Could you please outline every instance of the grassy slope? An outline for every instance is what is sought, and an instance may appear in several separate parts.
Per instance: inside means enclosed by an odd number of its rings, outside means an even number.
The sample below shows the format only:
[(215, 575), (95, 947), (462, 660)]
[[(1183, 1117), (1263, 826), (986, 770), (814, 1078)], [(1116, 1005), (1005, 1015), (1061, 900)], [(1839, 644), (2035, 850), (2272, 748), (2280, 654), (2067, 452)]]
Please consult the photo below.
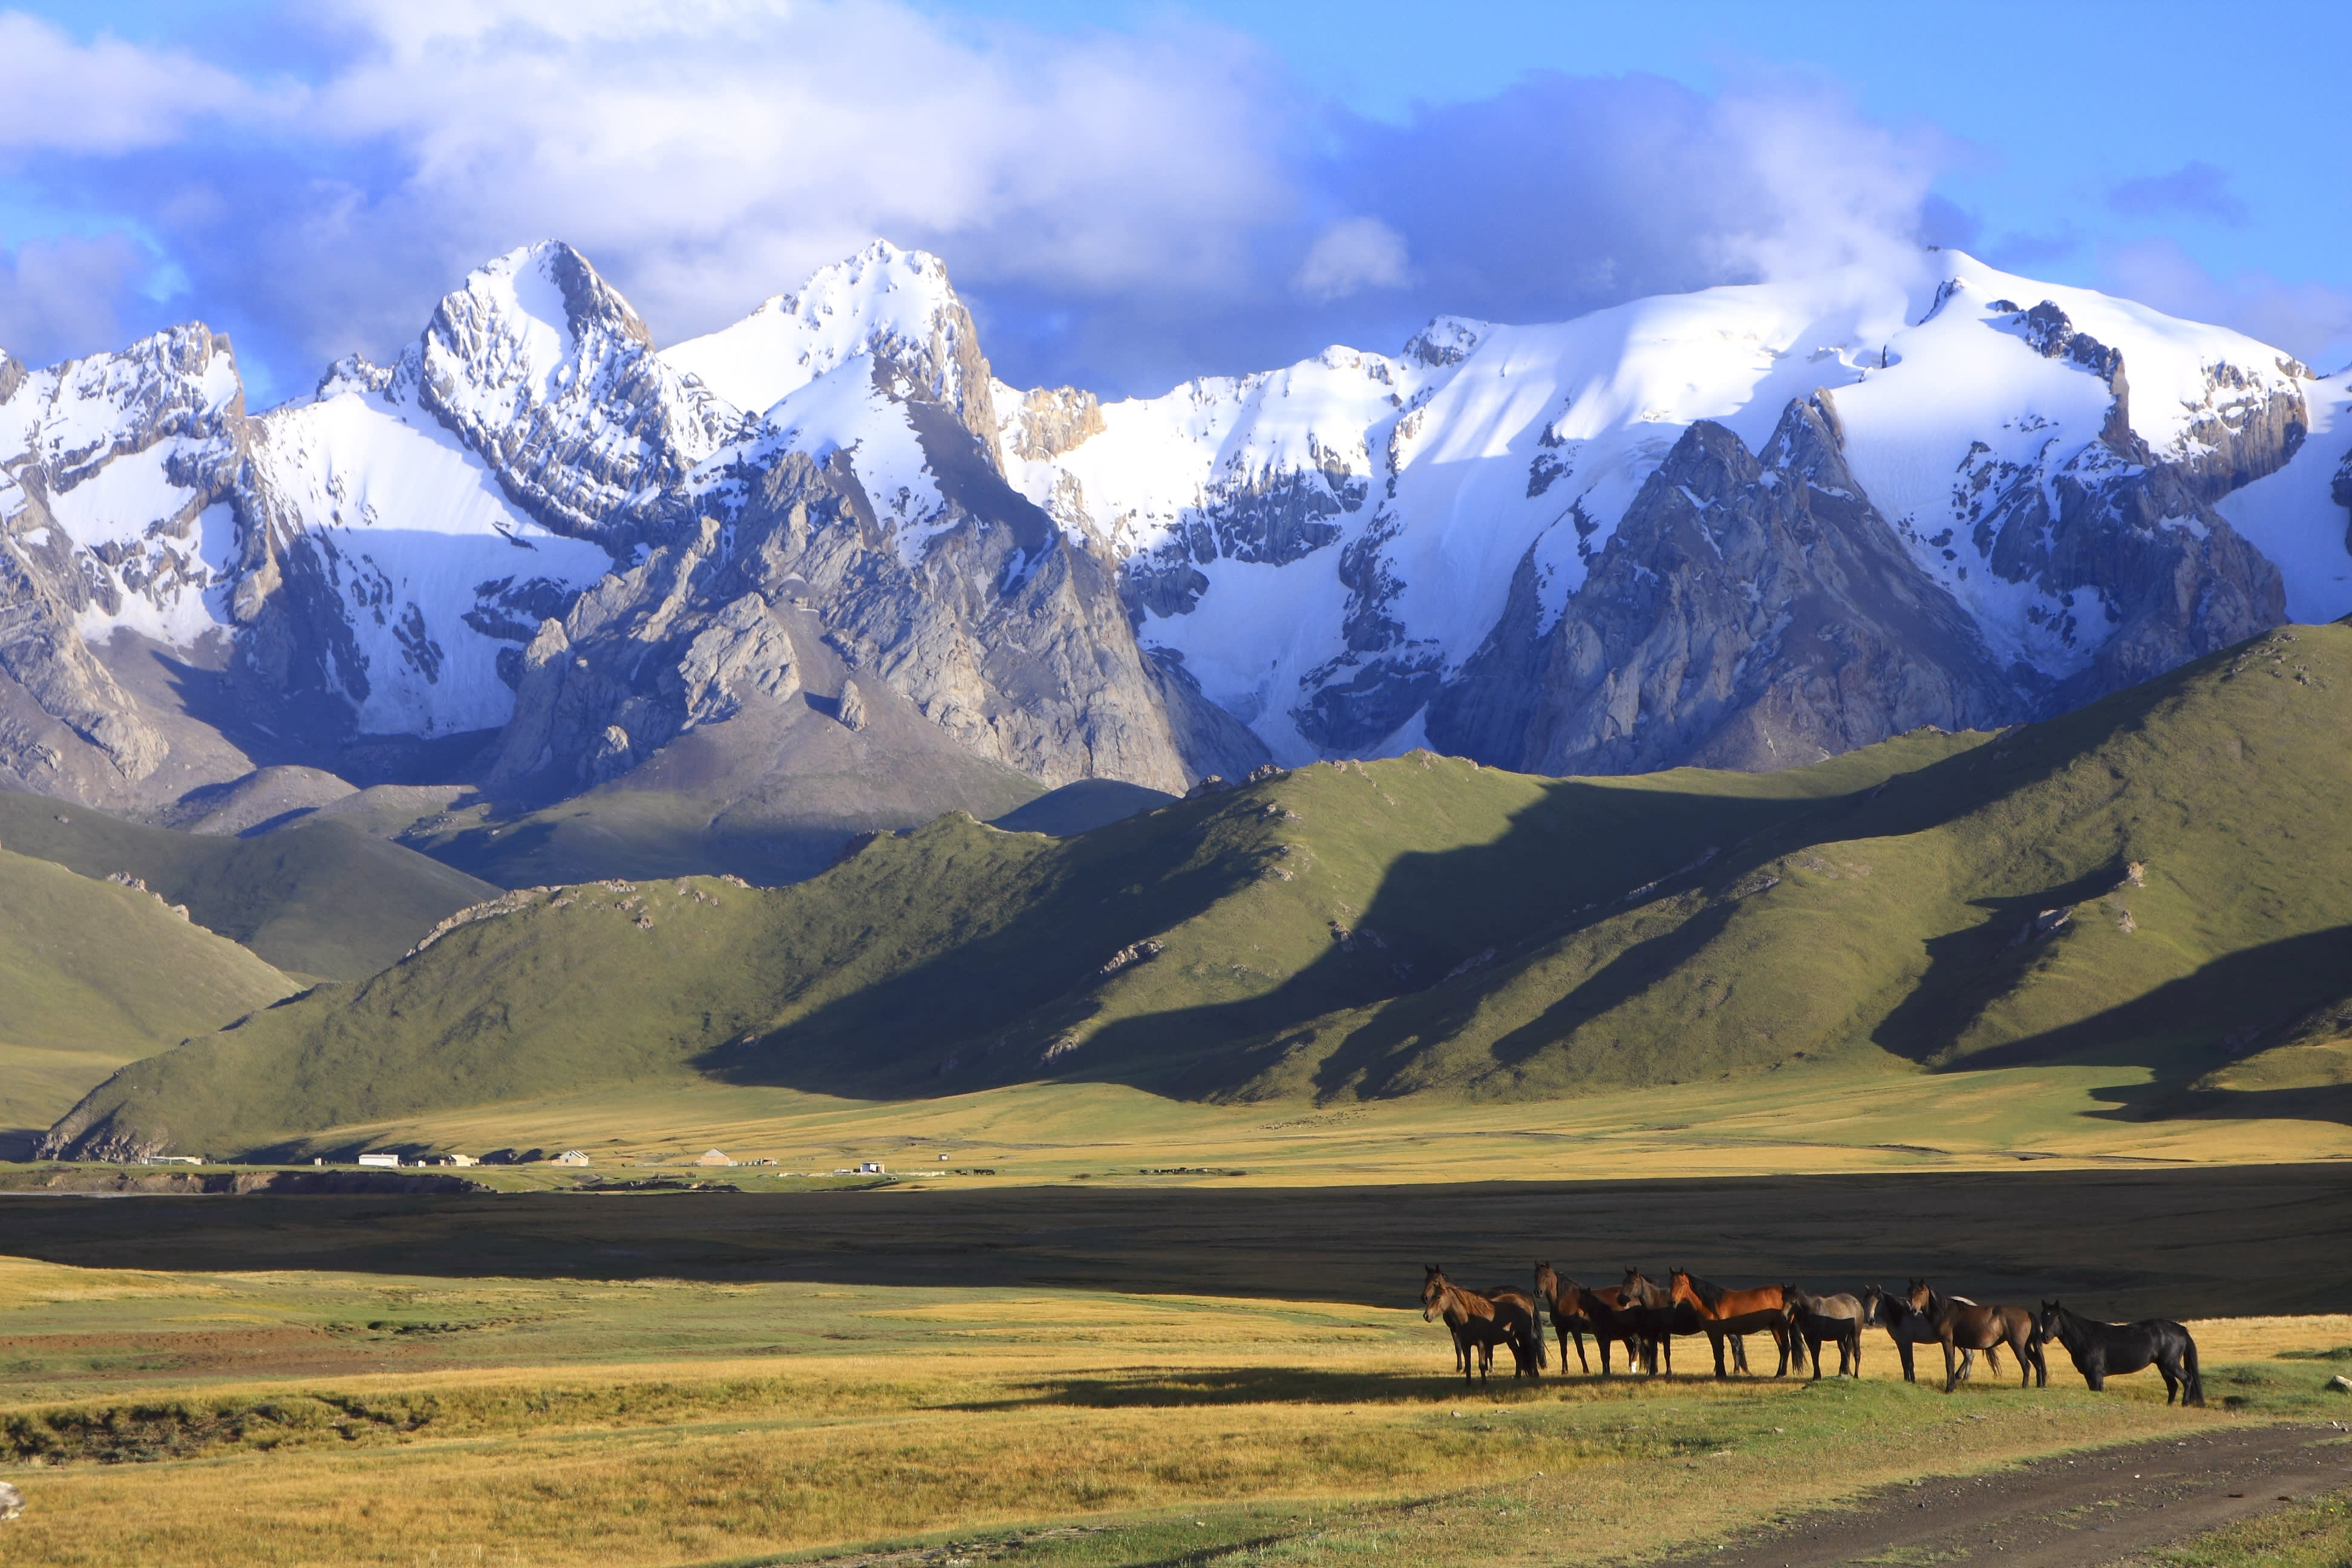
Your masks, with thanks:
[(357, 979), (391, 964), (440, 919), (496, 894), (496, 887), (336, 820), (309, 822), (251, 838), (203, 836), (143, 826), (41, 796), (0, 793), (0, 844), (13, 851), (63, 865), (90, 879), (120, 872), (142, 879), (170, 903), (185, 903), (194, 922), (243, 944), (279, 969), (300, 975)]
[[(1530, 1099), (1832, 1062), (1987, 1067), (2053, 1058), (2134, 1066), (2181, 1083), (2216, 1065), (2223, 1034), (2294, 1018), (2326, 1002), (2352, 918), (2351, 826), (2336, 808), (2352, 771), (2352, 627), (2292, 628), (2070, 716), (1997, 739), (1922, 734), (1779, 775), (1674, 773), (1622, 780), (1536, 780), (1429, 756), (1307, 769), (1224, 795), (1181, 803), (1068, 841), (997, 832), (958, 816), (873, 845), (815, 881), (761, 893), (709, 881), (592, 888), (463, 930), (382, 977), (273, 1011), (102, 1089), (79, 1118), (132, 1130), (162, 1120), (218, 1145), (622, 1082), (701, 1077), (864, 1095), (927, 1095), (1068, 1075), (1208, 1097)], [(2072, 925), (2050, 941), (2011, 945), (2036, 910), (2074, 904)], [(1114, 962), (1145, 940), (1159, 954)]]
[(180, 919), (148, 894), (78, 876), (48, 861), (0, 851), (0, 1131), (47, 1125), (110, 1069), (269, 1003), (295, 988), (287, 978), (237, 945)]
[[(954, 815), (901, 837), (884, 837), (815, 881), (762, 892), (707, 879), (588, 885), (452, 932), (418, 957), (357, 986), (331, 986), (144, 1067), (98, 1091), (77, 1121), (131, 1131), (166, 1121), (184, 1138), (254, 1148), (292, 1132), (616, 1082), (698, 1075), (870, 1090), (984, 1088), (1095, 1058), (1139, 1058), (1157, 1080), (1217, 1069), (1233, 1026), (1202, 1026), (1198, 1008), (1234, 1010), (1264, 1028), (1294, 1023), (1433, 977), (1575, 900), (1601, 900), (1691, 860), (1726, 829), (1780, 822), (1967, 742), (1926, 735), (1794, 773), (1685, 774), (1568, 785), (1429, 758), (1362, 768), (1315, 768), (1227, 795), (1184, 803), (1070, 840), (1002, 832)], [(1342, 955), (1328, 922), (1354, 922), (1386, 886), (1411, 889), (1415, 908)], [(1523, 818), (1538, 820), (1551, 854), (1538, 862), (1499, 841)], [(1119, 950), (1149, 939), (1164, 945), (1158, 958), (1100, 973)], [(1110, 1048), (1056, 1049), (1117, 1029), (1132, 1035)], [(1228, 1081), (1251, 1062), (1227, 1058)]]

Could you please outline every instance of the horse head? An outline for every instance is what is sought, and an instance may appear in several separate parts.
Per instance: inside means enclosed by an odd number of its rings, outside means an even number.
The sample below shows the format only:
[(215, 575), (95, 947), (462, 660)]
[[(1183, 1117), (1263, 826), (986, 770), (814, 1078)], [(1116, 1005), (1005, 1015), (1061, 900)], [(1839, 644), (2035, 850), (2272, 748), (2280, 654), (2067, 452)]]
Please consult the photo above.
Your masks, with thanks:
[(1451, 1287), (1439, 1265), (1426, 1265), (1424, 1288), (1422, 1296), (1424, 1311), (1424, 1321), (1430, 1320), (1435, 1313)]
[(1559, 1292), (1560, 1281), (1551, 1263), (1548, 1261), (1538, 1261), (1534, 1268), (1534, 1284), (1538, 1297), (1549, 1300), (1556, 1299)]
[(1913, 1311), (1927, 1313), (1932, 1306), (1933, 1293), (1925, 1279), (1911, 1279), (1908, 1283), (1905, 1297), (1906, 1303)]
[(2035, 1320), (2037, 1330), (2044, 1341), (2057, 1338), (2060, 1316), (2063, 1310), (2061, 1302), (2057, 1300), (2043, 1301)]
[(1667, 1305), (1687, 1302), (1696, 1308), (1700, 1303), (1692, 1284), (1692, 1278), (1687, 1270), (1677, 1266), (1669, 1269)]
[(1891, 1324), (1893, 1320), (1892, 1306), (1897, 1299), (1887, 1294), (1877, 1284), (1869, 1284), (1863, 1289), (1862, 1296), (1863, 1313), (1861, 1321), (1864, 1326), (1877, 1326), (1884, 1321)]

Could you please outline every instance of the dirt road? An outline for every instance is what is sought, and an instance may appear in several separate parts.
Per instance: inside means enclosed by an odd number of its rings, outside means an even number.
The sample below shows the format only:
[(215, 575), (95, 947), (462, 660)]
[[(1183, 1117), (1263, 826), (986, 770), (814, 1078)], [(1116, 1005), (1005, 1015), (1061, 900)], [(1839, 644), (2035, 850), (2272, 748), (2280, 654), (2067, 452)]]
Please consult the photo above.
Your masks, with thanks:
[(1859, 1563), (1998, 1563), (2005, 1568), (2091, 1568), (2185, 1539), (2296, 1500), (2352, 1486), (2352, 1431), (2325, 1426), (2253, 1426), (2054, 1458), (2018, 1468), (1967, 1478), (1937, 1479), (1875, 1491), (1853, 1507), (1669, 1560), (1669, 1568), (1829, 1568)]

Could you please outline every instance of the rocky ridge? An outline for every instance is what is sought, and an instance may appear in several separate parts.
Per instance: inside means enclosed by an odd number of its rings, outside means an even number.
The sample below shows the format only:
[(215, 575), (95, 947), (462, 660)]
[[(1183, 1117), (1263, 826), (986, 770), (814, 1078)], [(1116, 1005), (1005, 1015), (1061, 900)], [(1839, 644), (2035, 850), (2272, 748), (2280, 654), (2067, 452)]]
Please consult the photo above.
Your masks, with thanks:
[(688, 734), (742, 731), (797, 745), (766, 719), (810, 710), (858, 733), (892, 706), (943, 747), (1050, 785), (1099, 776), (1179, 793), (1201, 774), (1433, 743), (1494, 763), (1553, 772), (1786, 764), (1917, 725), (1999, 725), (2077, 704), (2299, 614), (2339, 613), (2352, 483), (2336, 384), (2252, 340), (1939, 254), (1922, 280), (1848, 275), (1648, 300), (1547, 327), (1438, 319), (1391, 357), (1338, 347), (1297, 365), (1123, 402), (998, 382), (939, 259), (877, 243), (722, 331), (667, 350), (579, 253), (551, 242), (496, 258), (451, 293), (394, 363), (338, 363), (310, 398), (248, 415), (226, 340), (194, 325), (45, 372), (0, 362), (0, 784), (149, 810), (272, 762), (329, 767), (388, 742), (452, 745), (439, 764), (527, 803), (625, 781)]

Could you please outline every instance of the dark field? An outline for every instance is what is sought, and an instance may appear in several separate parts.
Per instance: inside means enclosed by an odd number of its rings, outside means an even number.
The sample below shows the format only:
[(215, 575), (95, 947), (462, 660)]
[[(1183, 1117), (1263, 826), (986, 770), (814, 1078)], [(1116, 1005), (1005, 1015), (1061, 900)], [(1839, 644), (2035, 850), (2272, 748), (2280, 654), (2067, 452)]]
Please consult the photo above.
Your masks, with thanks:
[(82, 1267), (197, 1271), (301, 1269), (455, 1278), (582, 1278), (1034, 1287), (1413, 1305), (1425, 1262), (1442, 1263), (1459, 1277), (1523, 1279), (1538, 1258), (1586, 1280), (1613, 1279), (1625, 1266), (1683, 1267), (1722, 1280), (1849, 1285), (1921, 1275), (1963, 1294), (2020, 1301), (2061, 1295), (2083, 1310), (2116, 1317), (2196, 1317), (2342, 1311), (2352, 1306), (2352, 1163), (2218, 1169), (2075, 1171), (1234, 1190), (1058, 1187), (927, 1192), (915, 1188), (768, 1195), (714, 1193), (592, 1196), (562, 1194), (440, 1197), (0, 1198), (0, 1252)]

